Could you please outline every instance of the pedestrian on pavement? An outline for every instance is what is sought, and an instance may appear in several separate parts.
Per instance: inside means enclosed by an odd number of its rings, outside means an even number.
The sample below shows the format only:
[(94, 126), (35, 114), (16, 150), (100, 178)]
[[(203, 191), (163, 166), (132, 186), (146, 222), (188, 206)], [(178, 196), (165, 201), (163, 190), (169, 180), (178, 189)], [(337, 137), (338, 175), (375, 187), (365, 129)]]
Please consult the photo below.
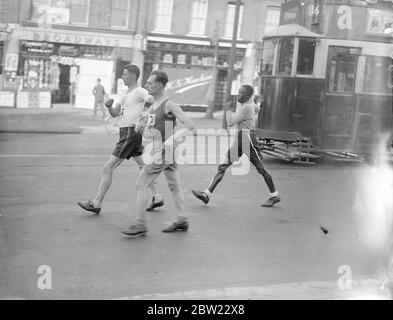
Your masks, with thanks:
[(166, 73), (162, 71), (156, 70), (151, 73), (146, 86), (149, 94), (153, 96), (155, 101), (152, 105), (148, 115), (148, 120), (144, 132), (144, 137), (150, 142), (153, 147), (153, 152), (152, 163), (146, 164), (140, 172), (138, 176), (136, 184), (137, 192), (137, 217), (136, 222), (127, 229), (120, 232), (130, 236), (138, 236), (145, 235), (147, 231), (144, 208), (147, 201), (147, 187), (158, 178), (162, 171), (165, 174), (169, 188), (172, 194), (177, 212), (177, 220), (162, 232), (188, 231), (189, 226), (188, 221), (184, 211), (184, 198), (181, 186), (176, 162), (174, 158), (174, 152), (176, 144), (182, 135), (182, 129), (175, 132), (176, 118), (183, 124), (185, 128), (195, 132), (195, 127), (192, 121), (185, 115), (180, 106), (165, 96), (165, 87), (168, 81), (168, 77)]
[[(128, 160), (132, 157), (141, 169), (145, 165), (141, 157), (143, 148), (142, 143), (142, 137), (140, 133), (136, 132), (135, 128), (139, 121), (145, 104), (149, 99), (147, 90), (138, 86), (137, 82), (140, 75), (140, 70), (138, 66), (134, 65), (126, 65), (123, 74), (122, 78), (128, 89), (123, 93), (115, 107), (113, 107), (113, 99), (109, 99), (105, 104), (109, 112), (112, 117), (119, 117), (119, 140), (112, 154), (103, 169), (103, 173), (95, 199), (84, 202), (78, 202), (78, 205), (87, 211), (93, 212), (97, 214), (101, 211), (101, 207), (105, 196), (111, 185), (114, 170), (126, 159)], [(165, 205), (161, 195), (157, 193), (156, 184), (148, 184), (153, 196), (152, 202), (147, 209), (147, 203), (144, 209), (149, 211)]]
[(92, 92), (94, 96), (94, 113), (93, 117), (95, 120), (97, 111), (99, 108), (102, 112), (102, 117), (104, 120), (106, 116), (105, 115), (104, 100), (106, 95), (104, 86), (101, 83), (101, 79), (97, 79), (96, 85), (93, 89)]
[[(236, 111), (232, 110), (227, 110), (227, 119), (229, 127), (236, 125), (237, 127), (236, 139), (234, 144), (228, 150), (225, 163), (219, 165), (217, 173), (213, 177), (207, 189), (203, 191), (192, 190), (193, 195), (207, 205), (213, 192), (224, 176), (227, 169), (244, 154), (249, 150), (249, 160), (255, 167), (258, 173), (263, 176), (270, 192), (269, 199), (261, 206), (266, 207), (271, 207), (275, 204), (281, 201), (270, 174), (265, 168), (262, 161), (263, 157), (257, 140), (255, 134), (255, 120), (260, 108), (253, 102), (252, 98), (254, 91), (252, 87), (248, 85), (244, 85), (239, 89), (238, 98), (239, 105)], [(243, 141), (249, 142), (247, 146), (243, 146)]]

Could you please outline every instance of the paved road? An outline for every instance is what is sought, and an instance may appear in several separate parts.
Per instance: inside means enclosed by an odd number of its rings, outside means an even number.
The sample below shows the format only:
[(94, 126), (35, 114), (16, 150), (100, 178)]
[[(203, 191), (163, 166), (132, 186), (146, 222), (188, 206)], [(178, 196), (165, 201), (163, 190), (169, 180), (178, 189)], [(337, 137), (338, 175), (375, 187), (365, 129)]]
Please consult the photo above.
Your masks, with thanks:
[[(324, 164), (309, 166), (290, 165), (276, 160), (267, 159), (266, 164), (273, 176), (283, 199), (278, 206), (270, 209), (259, 207), (267, 195), (267, 188), (253, 168), (248, 175), (234, 176), (227, 174), (208, 207), (192, 197), (191, 188), (204, 189), (215, 169), (215, 165), (188, 165), (180, 168), (191, 228), (186, 234), (162, 234), (161, 229), (174, 218), (174, 208), (164, 177), (159, 178), (158, 183), (166, 202), (165, 208), (148, 214), (149, 233), (146, 238), (130, 239), (118, 232), (133, 220), (135, 212), (135, 189), (134, 184), (139, 168), (132, 162), (127, 162), (118, 169), (101, 215), (95, 216), (86, 215), (76, 206), (75, 201), (91, 198), (95, 193), (103, 164), (112, 150), (116, 136), (101, 133), (89, 134), (21, 134), (1, 133), (0, 138), (0, 265), (0, 298), (41, 299), (177, 299), (186, 298), (317, 299), (388, 298), (387, 291), (378, 288), (383, 280), (383, 250), (364, 243), (366, 238), (359, 228), (367, 224), (367, 204), (374, 199), (368, 199), (363, 177), (371, 172), (362, 165), (346, 165)], [(37, 270), (44, 265), (51, 267), (52, 290), (39, 290), (37, 283), (42, 275)], [(337, 269), (341, 267), (342, 276), (352, 276), (352, 290), (338, 290), (338, 283), (343, 283)], [(329, 232), (324, 235), (319, 226), (324, 226)], [(385, 210), (388, 203), (382, 203), (380, 210)]]

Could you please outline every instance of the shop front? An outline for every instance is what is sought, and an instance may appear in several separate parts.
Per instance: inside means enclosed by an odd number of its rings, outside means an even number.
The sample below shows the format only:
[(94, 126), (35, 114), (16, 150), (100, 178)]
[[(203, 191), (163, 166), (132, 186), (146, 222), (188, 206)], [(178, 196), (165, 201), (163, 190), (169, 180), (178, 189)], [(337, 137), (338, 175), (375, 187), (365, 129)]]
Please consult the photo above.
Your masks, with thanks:
[(7, 48), (10, 47), (9, 35), (4, 32), (0, 32), (0, 107), (15, 107), (15, 94), (17, 82), (17, 77), (16, 77), (18, 61), (18, 55), (10, 50), (10, 52), (7, 52)]
[[(94, 109), (94, 98), (92, 92), (98, 78), (99, 78), (107, 93), (113, 93), (117, 91), (117, 83), (116, 79), (122, 66), (132, 61), (134, 42), (125, 36), (121, 38), (112, 35), (104, 36), (93, 33), (80, 33), (76, 31), (69, 32), (52, 30), (48, 31), (42, 31), (29, 29), (21, 32), (20, 45), (20, 55), (18, 73), (22, 77), (22, 82), (18, 96), (18, 107), (50, 107), (54, 104), (62, 104), (73, 105), (78, 108)], [(34, 106), (31, 101), (36, 101)]]
[[(178, 103), (185, 107), (190, 107), (194, 109), (207, 107), (208, 103), (209, 90), (212, 84), (212, 80), (216, 78), (215, 89), (215, 109), (222, 109), (225, 94), (227, 79), (230, 47), (228, 43), (219, 43), (217, 50), (211, 44), (209, 40), (201, 40), (179, 39), (167, 38), (163, 39), (151, 36), (147, 38), (147, 49), (145, 53), (144, 74), (143, 84), (145, 83), (150, 72), (154, 69), (160, 69), (167, 72), (170, 81), (167, 86), (168, 94)], [(239, 75), (243, 65), (244, 58), (247, 45), (240, 43), (236, 51), (236, 58), (235, 69)], [(216, 67), (216, 77), (213, 74), (214, 70), (213, 65), (216, 57), (217, 62)]]

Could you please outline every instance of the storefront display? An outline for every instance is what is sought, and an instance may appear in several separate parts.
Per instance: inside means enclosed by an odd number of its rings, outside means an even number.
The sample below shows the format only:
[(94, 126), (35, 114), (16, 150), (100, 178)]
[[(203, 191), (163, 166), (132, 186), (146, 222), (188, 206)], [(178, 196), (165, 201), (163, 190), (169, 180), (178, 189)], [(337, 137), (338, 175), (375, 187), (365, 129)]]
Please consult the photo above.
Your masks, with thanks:
[[(114, 61), (109, 60), (113, 53), (114, 48), (82, 45), (68, 45), (35, 41), (21, 41), (21, 59), (20, 72), (23, 78), (23, 90), (30, 91), (47, 91), (51, 92), (51, 103), (64, 103), (76, 104), (77, 107), (92, 108), (94, 104), (91, 97), (91, 89), (98, 78), (103, 79), (107, 92), (112, 92), (112, 81)], [(20, 107), (33, 107), (34, 103), (26, 104), (21, 102)], [(37, 100), (32, 96), (32, 100)], [(82, 69), (84, 73), (81, 74)]]
[(21, 27), (20, 34), (19, 62), (17, 74), (23, 78), (22, 90), (29, 91), (50, 92), (51, 104), (71, 104), (83, 108), (94, 108), (92, 90), (98, 78), (101, 79), (107, 93), (117, 92), (117, 83), (116, 79), (122, 75), (124, 65), (128, 64), (133, 61), (134, 47), (140, 43), (132, 36), (121, 33), (102, 33), (85, 30), (65, 30), (56, 28), (45, 30), (30, 26)]

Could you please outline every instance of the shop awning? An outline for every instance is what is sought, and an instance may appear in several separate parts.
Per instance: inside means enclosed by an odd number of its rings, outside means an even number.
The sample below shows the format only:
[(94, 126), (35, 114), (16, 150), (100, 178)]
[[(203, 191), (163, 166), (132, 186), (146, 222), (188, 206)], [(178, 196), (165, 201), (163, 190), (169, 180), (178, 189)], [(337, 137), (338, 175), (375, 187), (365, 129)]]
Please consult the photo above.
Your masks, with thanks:
[(324, 38), (325, 36), (315, 33), (307, 29), (302, 26), (295, 24), (289, 24), (285, 25), (281, 25), (274, 29), (270, 32), (266, 34), (263, 38), (264, 39), (280, 37), (292, 37), (313, 38)]

